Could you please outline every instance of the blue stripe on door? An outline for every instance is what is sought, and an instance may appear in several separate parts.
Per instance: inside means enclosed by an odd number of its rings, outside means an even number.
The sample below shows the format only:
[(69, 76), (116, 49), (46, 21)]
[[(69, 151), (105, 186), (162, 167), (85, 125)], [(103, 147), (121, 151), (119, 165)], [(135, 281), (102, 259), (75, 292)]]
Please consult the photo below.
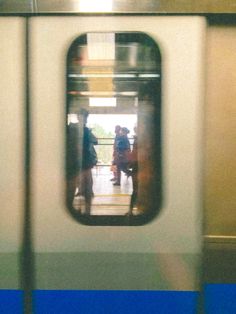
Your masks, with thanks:
[[(197, 313), (197, 308), (199, 293), (188, 291), (121, 291), (111, 290), (107, 291), (99, 290), (94, 291), (90, 290), (86, 291), (82, 290), (37, 290), (33, 292), (34, 300), (34, 313), (39, 314), (68, 314), (72, 313), (89, 314), (140, 314), (138, 313), (152, 314), (156, 313), (161, 314), (193, 314)], [(204, 314), (232, 314), (236, 313), (236, 284), (209, 284), (204, 286)], [(0, 314), (23, 314), (23, 292), (19, 290), (0, 290)]]

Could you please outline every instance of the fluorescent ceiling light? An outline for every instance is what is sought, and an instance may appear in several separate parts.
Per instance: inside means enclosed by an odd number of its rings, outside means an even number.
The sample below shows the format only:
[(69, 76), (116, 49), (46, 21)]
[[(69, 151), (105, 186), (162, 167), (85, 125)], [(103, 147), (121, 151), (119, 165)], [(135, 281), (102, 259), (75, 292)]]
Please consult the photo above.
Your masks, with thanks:
[[(134, 78), (137, 76), (134, 74), (122, 74), (102, 73), (95, 73), (93, 74), (69, 74), (68, 76), (71, 78)], [(144, 77), (143, 75), (142, 77)]]
[(96, 96), (97, 99), (98, 97), (101, 98), (101, 97), (104, 98), (115, 96), (117, 93), (110, 91), (112, 92), (100, 91), (81, 91), (80, 94), (82, 96)]
[(73, 78), (133, 78), (137, 77), (144, 78), (155, 78), (160, 77), (160, 74), (137, 74), (139, 75), (134, 74), (130, 73), (132, 74), (126, 73), (128, 74), (123, 73), (119, 74), (107, 73), (95, 73), (89, 74), (69, 74), (68, 77)]
[(116, 98), (113, 97), (111, 98), (106, 97), (102, 98), (90, 97), (89, 100), (89, 106), (92, 107), (116, 107)]
[(144, 78), (149, 78), (160, 77), (160, 74), (139, 74), (139, 77)]

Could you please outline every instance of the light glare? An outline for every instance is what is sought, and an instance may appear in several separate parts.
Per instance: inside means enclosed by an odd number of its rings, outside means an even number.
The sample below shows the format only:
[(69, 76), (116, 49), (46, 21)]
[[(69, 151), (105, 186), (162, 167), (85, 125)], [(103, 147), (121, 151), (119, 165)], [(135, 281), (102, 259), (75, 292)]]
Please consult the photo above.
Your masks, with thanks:
[(97, 1), (99, 0), (80, 0), (79, 5), (79, 9), (83, 12), (108, 12), (112, 11), (112, 4), (113, 0), (103, 0)]

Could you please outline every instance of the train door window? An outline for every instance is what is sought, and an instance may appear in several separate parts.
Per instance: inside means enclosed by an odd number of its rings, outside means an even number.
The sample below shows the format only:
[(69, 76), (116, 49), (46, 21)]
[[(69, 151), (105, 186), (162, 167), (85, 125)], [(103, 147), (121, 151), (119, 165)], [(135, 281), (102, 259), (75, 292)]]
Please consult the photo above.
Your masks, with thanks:
[(161, 56), (157, 43), (148, 35), (141, 32), (85, 33), (75, 39), (69, 49), (67, 57), (67, 90), (66, 131), (66, 200), (67, 208), (73, 217), (82, 223), (92, 225), (142, 225), (154, 218), (160, 210), (161, 198)]

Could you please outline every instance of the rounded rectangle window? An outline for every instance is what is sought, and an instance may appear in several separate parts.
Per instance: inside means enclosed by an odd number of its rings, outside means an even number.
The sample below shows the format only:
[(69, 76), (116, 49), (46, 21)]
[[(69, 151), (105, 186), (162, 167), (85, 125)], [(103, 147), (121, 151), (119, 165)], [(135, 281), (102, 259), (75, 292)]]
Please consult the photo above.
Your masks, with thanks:
[(67, 99), (66, 122), (66, 204), (71, 215), (83, 224), (94, 225), (142, 225), (153, 219), (159, 212), (161, 205), (161, 56), (159, 48), (155, 41), (145, 33), (139, 32), (98, 32), (84, 34), (75, 39), (69, 49), (67, 57)]

